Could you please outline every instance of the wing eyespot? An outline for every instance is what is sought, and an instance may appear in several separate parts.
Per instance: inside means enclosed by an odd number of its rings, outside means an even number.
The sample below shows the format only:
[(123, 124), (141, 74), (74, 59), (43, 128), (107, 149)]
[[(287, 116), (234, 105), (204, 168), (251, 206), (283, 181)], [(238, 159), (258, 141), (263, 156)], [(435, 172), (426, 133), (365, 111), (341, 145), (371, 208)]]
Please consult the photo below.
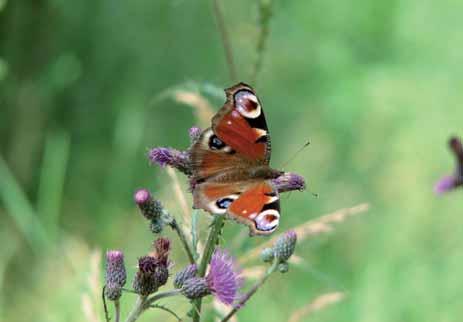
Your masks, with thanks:
[(258, 118), (261, 113), (261, 107), (259, 102), (256, 96), (251, 92), (247, 90), (240, 90), (234, 94), (235, 105), (240, 114), (246, 118), (253, 119)]
[(221, 209), (227, 209), (231, 204), (234, 200), (235, 199), (229, 198), (223, 198), (216, 201), (216, 206)]
[(210, 136), (208, 144), (211, 149), (214, 150), (220, 150), (226, 147), (226, 144), (221, 140), (214, 134)]
[(278, 226), (279, 225), (279, 221), (280, 215), (278, 211), (274, 209), (269, 209), (260, 213), (254, 220), (256, 228), (259, 231), (266, 232), (266, 233), (274, 231)]

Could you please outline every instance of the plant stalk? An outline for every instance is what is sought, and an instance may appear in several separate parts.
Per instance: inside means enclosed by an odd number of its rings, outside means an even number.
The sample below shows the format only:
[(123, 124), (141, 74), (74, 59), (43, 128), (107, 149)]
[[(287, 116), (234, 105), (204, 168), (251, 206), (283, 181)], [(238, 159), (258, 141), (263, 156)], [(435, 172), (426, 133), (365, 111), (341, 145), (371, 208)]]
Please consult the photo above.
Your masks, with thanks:
[(234, 60), (232, 47), (229, 36), (226, 26), (223, 11), (221, 7), (220, 0), (213, 0), (214, 12), (216, 18), (217, 24), (221, 37), (226, 57), (230, 78), (233, 82), (237, 80), (237, 75)]
[(138, 297), (134, 307), (128, 317), (127, 316), (126, 322), (132, 322), (136, 321), (146, 308), (145, 305), (147, 297), (148, 296), (144, 296), (140, 295)]
[(191, 264), (195, 264), (196, 262), (192, 251), (189, 245), (185, 235), (181, 227), (180, 227), (175, 219), (173, 219), (172, 223), (170, 223), (171, 228), (176, 232), (187, 254), (189, 260)]
[(120, 322), (120, 304), (119, 300), (115, 300), (117, 301), (114, 301), (115, 311), (115, 322)]
[[(224, 215), (214, 215), (209, 234), (206, 244), (197, 273), (199, 277), (204, 277), (209, 263), (213, 253), (216, 247), (218, 239), (221, 233), (225, 217)], [(202, 303), (201, 299), (193, 300), (193, 306), (192, 315), (193, 322), (199, 322), (200, 320), (201, 307)]]

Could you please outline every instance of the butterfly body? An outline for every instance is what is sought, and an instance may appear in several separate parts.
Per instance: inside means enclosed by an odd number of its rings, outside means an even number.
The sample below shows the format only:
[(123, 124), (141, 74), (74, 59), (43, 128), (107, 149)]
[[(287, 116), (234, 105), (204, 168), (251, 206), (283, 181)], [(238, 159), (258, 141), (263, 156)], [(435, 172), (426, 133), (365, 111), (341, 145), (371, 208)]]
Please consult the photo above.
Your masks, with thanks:
[(272, 179), (276, 179), (284, 173), (269, 166), (271, 151), (270, 138), (265, 118), (261, 104), (254, 91), (250, 86), (243, 83), (238, 84), (225, 90), (227, 99), (224, 105), (213, 118), (211, 128), (205, 129), (191, 149), (191, 159), (193, 171), (191, 178), (194, 202), (194, 207), (203, 209), (213, 214), (226, 214), (233, 219), (250, 226), (250, 234), (266, 235), (273, 232), (278, 227), (280, 215), (279, 195), (277, 190), (272, 183)]

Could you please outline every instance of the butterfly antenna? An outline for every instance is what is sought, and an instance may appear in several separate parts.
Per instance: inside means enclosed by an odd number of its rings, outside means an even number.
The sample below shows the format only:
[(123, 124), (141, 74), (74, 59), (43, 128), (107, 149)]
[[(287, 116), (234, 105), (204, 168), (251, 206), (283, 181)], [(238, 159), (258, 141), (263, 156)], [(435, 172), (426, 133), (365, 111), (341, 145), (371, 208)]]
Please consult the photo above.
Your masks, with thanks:
[(309, 141), (308, 141), (300, 148), (285, 162), (284, 163), (281, 168), (283, 169), (291, 162), (307, 147), (312, 143)]

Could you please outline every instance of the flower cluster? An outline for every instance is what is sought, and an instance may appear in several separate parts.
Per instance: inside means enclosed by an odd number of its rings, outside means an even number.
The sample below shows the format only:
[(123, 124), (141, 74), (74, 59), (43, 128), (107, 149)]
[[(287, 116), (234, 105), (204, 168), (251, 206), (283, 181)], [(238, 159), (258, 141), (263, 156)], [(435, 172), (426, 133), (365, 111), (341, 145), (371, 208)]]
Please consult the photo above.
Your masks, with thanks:
[(225, 251), (220, 249), (216, 249), (211, 259), (210, 264), (209, 271), (206, 277), (197, 277), (197, 269), (196, 265), (189, 265), (175, 276), (174, 286), (180, 290), (184, 296), (190, 299), (196, 299), (211, 294), (224, 304), (230, 305), (234, 303), (238, 296), (238, 291), (242, 283), (242, 279), (240, 276), (240, 271), (237, 267), (232, 257)]
[[(150, 229), (154, 234), (161, 234), (167, 225), (177, 234), (191, 264), (187, 266), (177, 273), (173, 281), (174, 290), (158, 292), (168, 281), (172, 265), (169, 256), (171, 249), (171, 241), (161, 236), (154, 241), (152, 251), (138, 259), (137, 269), (132, 284), (133, 292), (139, 294), (139, 300), (127, 321), (135, 321), (147, 308), (161, 308), (179, 318), (176, 313), (162, 305), (156, 304), (157, 300), (180, 294), (191, 300), (192, 306), (191, 314), (195, 322), (200, 320), (201, 298), (211, 295), (226, 305), (233, 305), (229, 315), (235, 314), (237, 310), (241, 308), (264, 282), (265, 277), (243, 296), (238, 294), (242, 284), (241, 272), (230, 254), (217, 246), (223, 223), (223, 216), (214, 216), (209, 233), (209, 237), (199, 261), (196, 254), (195, 235), (192, 231), (192, 241), (187, 237), (178, 223), (163, 206), (161, 202), (153, 198), (148, 189), (139, 189), (134, 195), (134, 200), (144, 218), (149, 221)], [(193, 171), (191, 160), (191, 150), (200, 138), (202, 133), (201, 129), (195, 127), (190, 129), (189, 134), (191, 141), (191, 147), (184, 151), (168, 148), (155, 148), (150, 151), (148, 156), (151, 162), (163, 167), (170, 166), (182, 172), (191, 179)], [(110, 251), (107, 255), (105, 297), (115, 302), (116, 314), (120, 314), (119, 300), (126, 282), (126, 274), (122, 251)], [(287, 271), (288, 267), (287, 261), (293, 254), (296, 242), (296, 234), (291, 230), (278, 239), (272, 248), (264, 250), (265, 261), (273, 261), (274, 264), (268, 274), (278, 269), (281, 273)], [(305, 189), (305, 182), (303, 177), (293, 173), (286, 172), (271, 181), (278, 192), (282, 192)], [(191, 187), (196, 183), (190, 182)], [(110, 317), (106, 314), (107, 322)]]
[(154, 243), (155, 251), (146, 256), (140, 257), (138, 263), (138, 269), (133, 282), (133, 288), (136, 293), (146, 296), (155, 292), (162, 286), (166, 284), (169, 276), (169, 271), (168, 267), (169, 265), (168, 256), (170, 249), (170, 241), (165, 238), (158, 238)]

